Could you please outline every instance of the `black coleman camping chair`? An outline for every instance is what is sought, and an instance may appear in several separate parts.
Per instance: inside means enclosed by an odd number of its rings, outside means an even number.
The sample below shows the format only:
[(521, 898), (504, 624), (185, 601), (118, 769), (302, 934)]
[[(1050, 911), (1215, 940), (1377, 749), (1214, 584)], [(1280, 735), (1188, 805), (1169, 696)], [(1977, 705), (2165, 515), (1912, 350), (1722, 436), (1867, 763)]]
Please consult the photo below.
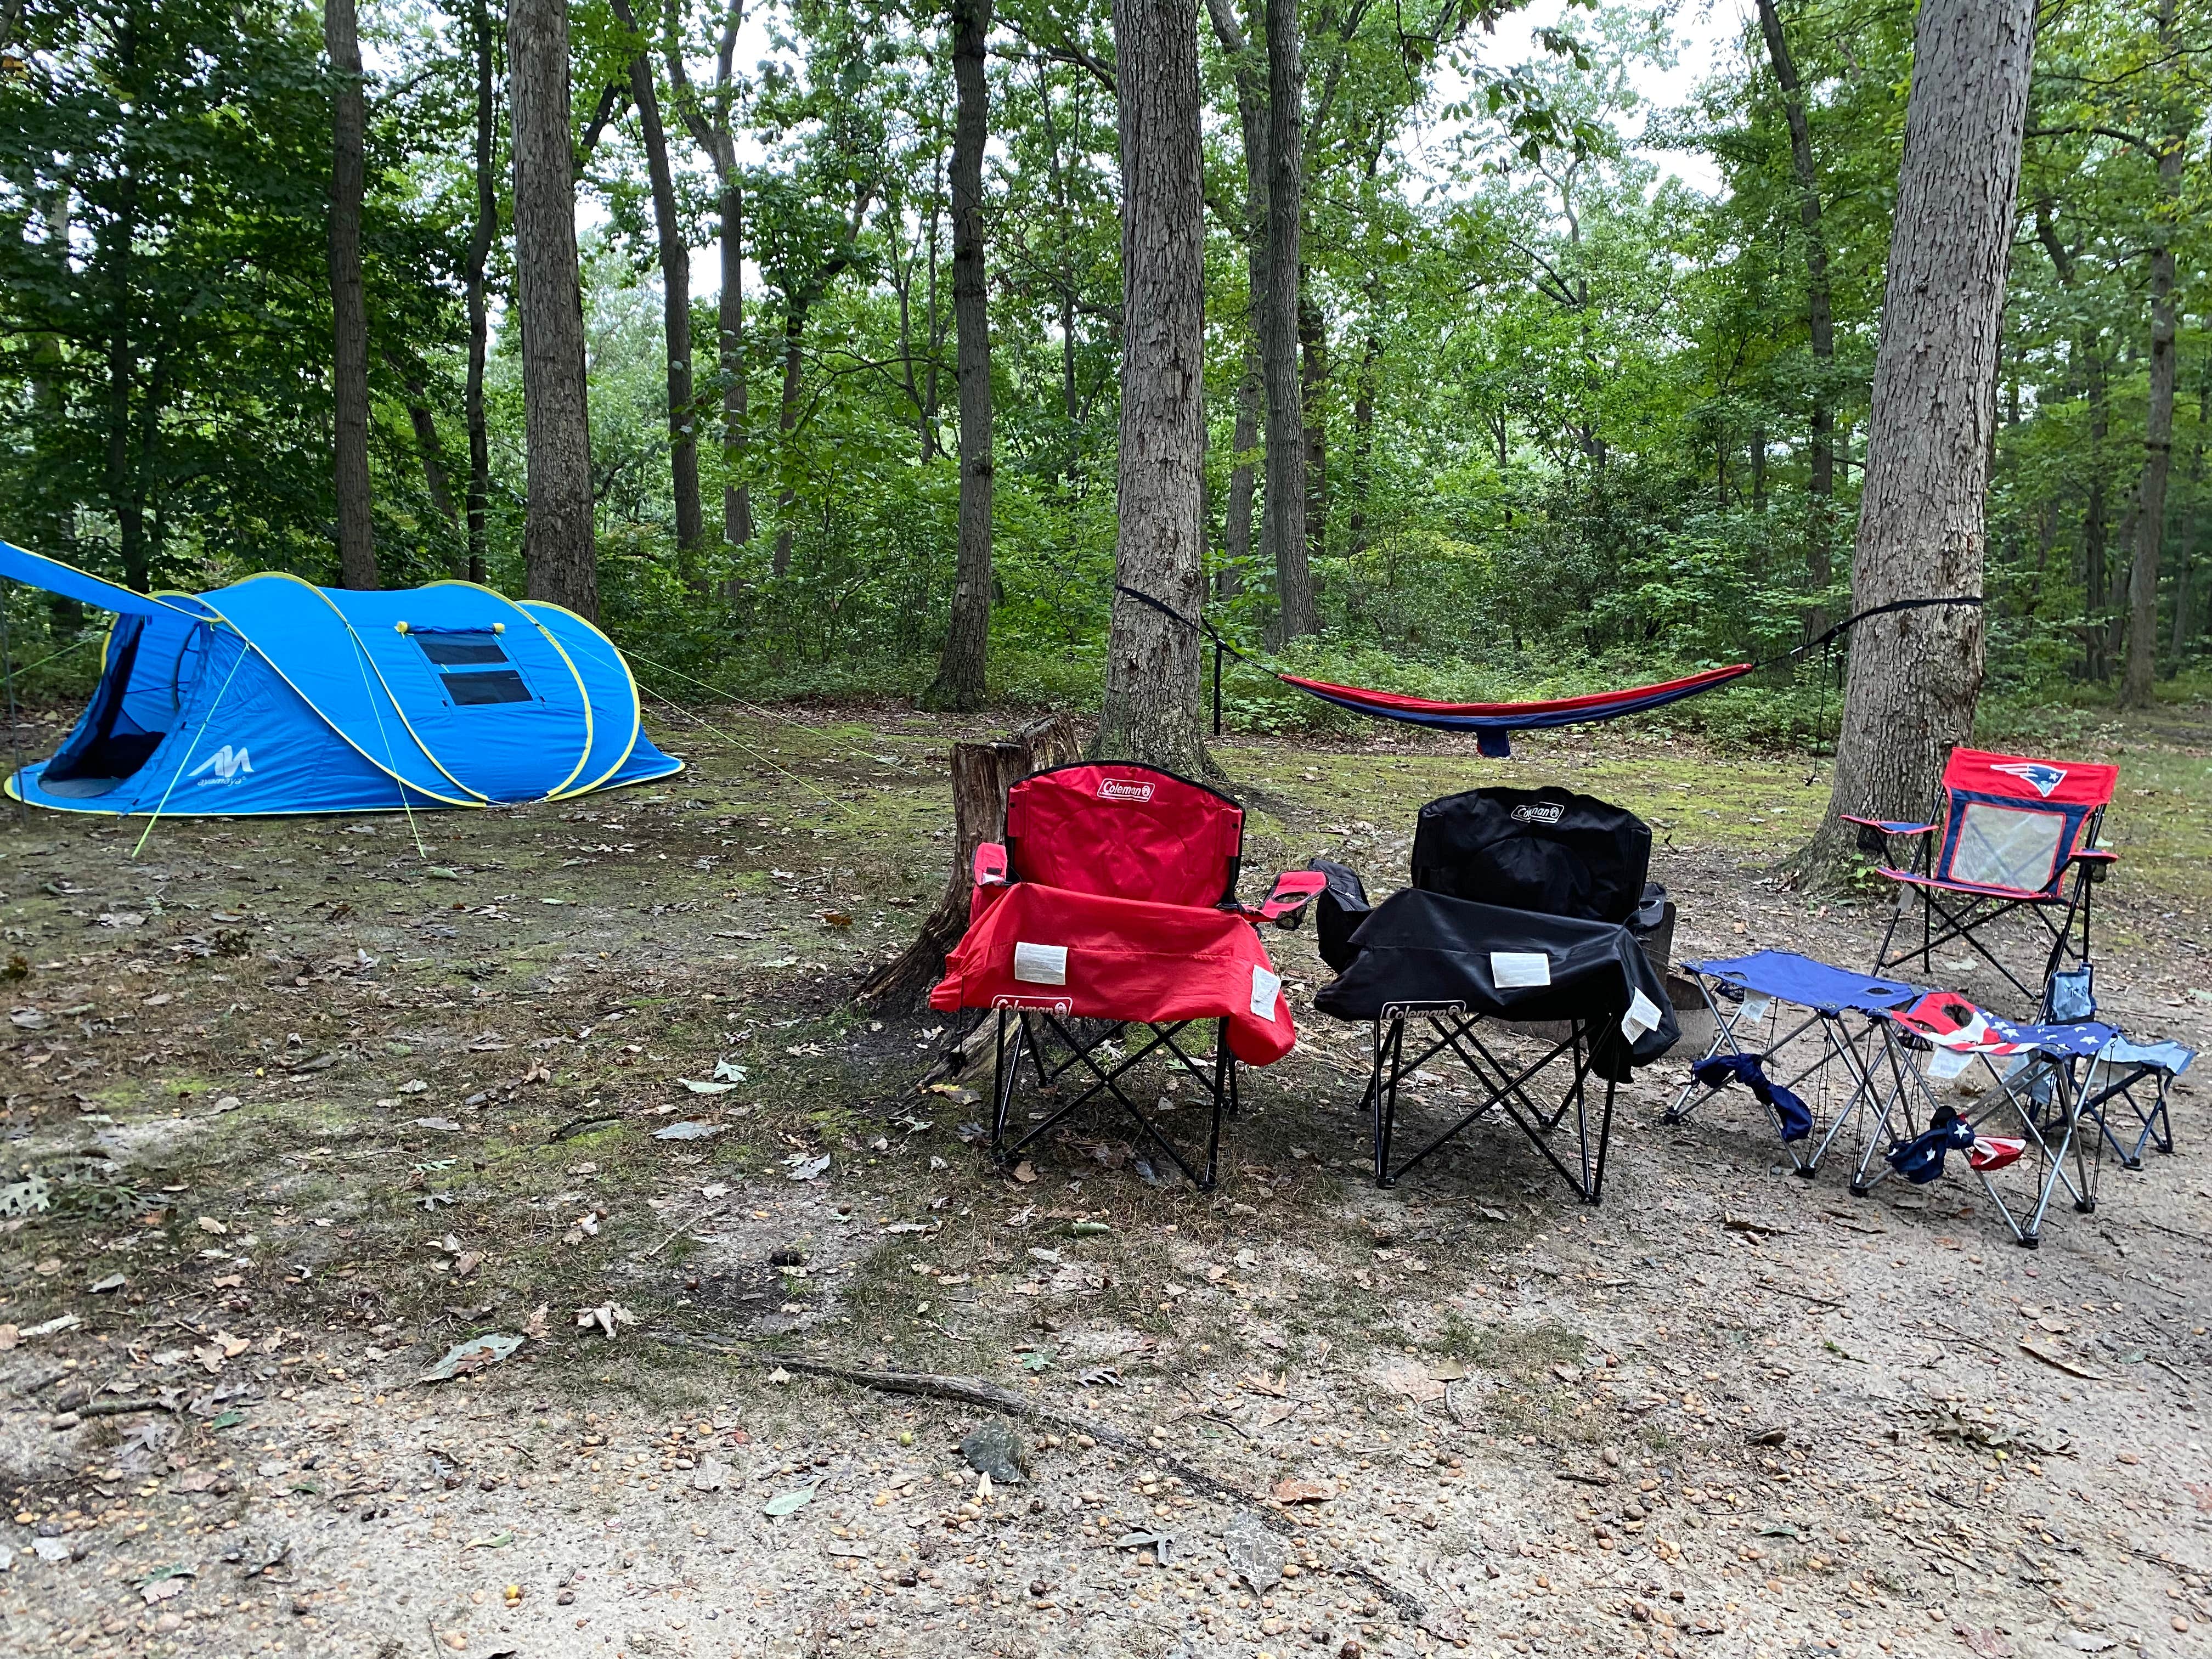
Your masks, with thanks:
[[(1662, 978), (1632, 922), (1657, 927), (1672, 919), (1662, 891), (1645, 885), (1650, 832), (1632, 813), (1552, 787), (1545, 789), (1478, 789), (1424, 806), (1413, 846), (1413, 884), (1370, 908), (1352, 872), (1316, 861), (1328, 884), (1316, 903), (1322, 953), (1339, 975), (1316, 995), (1317, 1011), (1370, 1024), (1372, 1066), (1364, 1105), (1371, 1114), (1376, 1179), (1385, 1187), (1493, 1113), (1513, 1125), (1585, 1202), (1601, 1200), (1617, 1085), (1634, 1066), (1659, 1059), (1680, 1036)], [(1404, 1155), (1396, 1146), (1400, 1088), (1427, 1082), (1419, 1068), (1437, 1058), (1456, 1059), (1475, 1085), (1449, 1123)], [(1542, 1032), (1506, 1035), (1507, 1022)], [(1572, 1145), (1556, 1145), (1571, 1119)]]

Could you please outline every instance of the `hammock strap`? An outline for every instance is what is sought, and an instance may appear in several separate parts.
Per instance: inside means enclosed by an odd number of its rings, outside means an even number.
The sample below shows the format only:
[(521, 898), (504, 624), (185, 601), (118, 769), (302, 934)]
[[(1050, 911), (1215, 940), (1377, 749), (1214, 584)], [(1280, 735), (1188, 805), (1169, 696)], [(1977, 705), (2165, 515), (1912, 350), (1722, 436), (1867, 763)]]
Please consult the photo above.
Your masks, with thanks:
[[(1950, 606), (1980, 607), (1985, 600), (1976, 594), (1899, 599), (1857, 611), (1812, 639), (1777, 655), (1749, 665), (1754, 670), (1786, 661), (1828, 644), (1858, 623), (1877, 617), (1918, 609)], [(1297, 683), (1241, 650), (1201, 617), (1190, 618), (1158, 598), (1117, 582), (1115, 592), (1145, 605), (1212, 641), (1218, 648), (1244, 664), (1289, 684)]]

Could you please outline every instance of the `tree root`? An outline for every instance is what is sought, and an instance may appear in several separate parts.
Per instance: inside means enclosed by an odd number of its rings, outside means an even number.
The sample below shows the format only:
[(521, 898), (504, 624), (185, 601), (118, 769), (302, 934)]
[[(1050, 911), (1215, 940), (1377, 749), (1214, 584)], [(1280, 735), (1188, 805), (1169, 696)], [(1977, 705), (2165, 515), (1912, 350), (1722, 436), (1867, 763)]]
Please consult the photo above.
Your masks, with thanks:
[[(884, 1392), (950, 1401), (1090, 1436), (1101, 1444), (1165, 1468), (1189, 1487), (1219, 1500), (1250, 1510), (1269, 1530), (1288, 1536), (1299, 1536), (1302, 1529), (1267, 1498), (1218, 1478), (1133, 1436), (1049, 1409), (1021, 1395), (975, 1377), (927, 1372), (855, 1369), (790, 1355), (760, 1352), (750, 1346), (697, 1334), (655, 1331), (653, 1339), (669, 1346), (721, 1354), (759, 1368), (775, 1368)], [(1406, 1622), (1421, 1626), (1448, 1640), (1458, 1632), (1437, 1627), (1423, 1600), (1387, 1582), (1370, 1568), (1354, 1562), (1338, 1562), (1329, 1571), (1365, 1583)]]

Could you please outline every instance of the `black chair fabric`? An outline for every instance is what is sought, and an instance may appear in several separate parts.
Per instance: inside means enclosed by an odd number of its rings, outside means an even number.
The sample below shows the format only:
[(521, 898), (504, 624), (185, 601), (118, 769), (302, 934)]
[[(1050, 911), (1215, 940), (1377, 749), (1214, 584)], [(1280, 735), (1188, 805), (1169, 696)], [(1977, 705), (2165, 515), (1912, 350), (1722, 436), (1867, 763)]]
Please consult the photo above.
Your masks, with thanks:
[(1412, 848), (1412, 876), (1415, 888), (1463, 900), (1552, 915), (1620, 924), (1630, 922), (1644, 898), (1651, 844), (1650, 830), (1632, 811), (1554, 786), (1531, 790), (1492, 787), (1435, 799), (1420, 810)]

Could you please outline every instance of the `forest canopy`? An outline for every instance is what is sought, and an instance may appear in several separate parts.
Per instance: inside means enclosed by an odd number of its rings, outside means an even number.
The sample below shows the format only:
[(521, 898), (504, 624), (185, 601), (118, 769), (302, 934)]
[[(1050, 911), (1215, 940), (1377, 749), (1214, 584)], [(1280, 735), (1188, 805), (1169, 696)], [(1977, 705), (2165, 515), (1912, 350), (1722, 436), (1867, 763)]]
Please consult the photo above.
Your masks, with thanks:
[[(1914, 41), (1905, 0), (1762, 0), (1681, 103), (1647, 105), (1638, 71), (1675, 60), (1674, 7), (1549, 7), (1516, 55), (1496, 26), (1511, 1), (1211, 0), (1198, 13), (1204, 211), (1204, 527), (1209, 617), (1231, 637), (1309, 672), (1431, 696), (1552, 695), (1781, 653), (1844, 614)], [(936, 9), (819, 0), (576, 0), (566, 15), (599, 611), (653, 689), (921, 695), (942, 684), (962, 554), (963, 428), (982, 471), (988, 683), (994, 697), (1095, 704), (1114, 586), (1124, 288), (1113, 15), (1102, 0), (960, 0)], [(0, 9), (0, 535), (137, 586), (201, 588), (268, 568), (336, 585), (349, 505), (384, 586), (457, 576), (525, 591), (526, 466), (508, 16), (485, 3), (360, 3), (356, 75), (330, 14), (277, 0), (11, 0)], [(1986, 569), (1990, 696), (2004, 703), (2099, 701), (2199, 670), (2212, 620), (2204, 93), (2212, 21), (2198, 0), (2081, 0), (2042, 9), (1999, 352)], [(361, 114), (357, 264), (368, 385), (366, 500), (337, 482), (348, 416), (333, 353), (333, 143), (352, 89)], [(1818, 659), (1684, 709), (1751, 740), (1802, 739), (1831, 718), (1829, 665)], [(72, 606), (18, 592), (9, 611), (19, 664), (91, 637)], [(1333, 717), (1264, 679), (1231, 676), (1228, 718), (1261, 727)], [(1288, 119), (1266, 44), (1289, 11), (1303, 50)], [(961, 270), (989, 349), (962, 367)], [(1702, 190), (1654, 160), (1696, 156)]]

